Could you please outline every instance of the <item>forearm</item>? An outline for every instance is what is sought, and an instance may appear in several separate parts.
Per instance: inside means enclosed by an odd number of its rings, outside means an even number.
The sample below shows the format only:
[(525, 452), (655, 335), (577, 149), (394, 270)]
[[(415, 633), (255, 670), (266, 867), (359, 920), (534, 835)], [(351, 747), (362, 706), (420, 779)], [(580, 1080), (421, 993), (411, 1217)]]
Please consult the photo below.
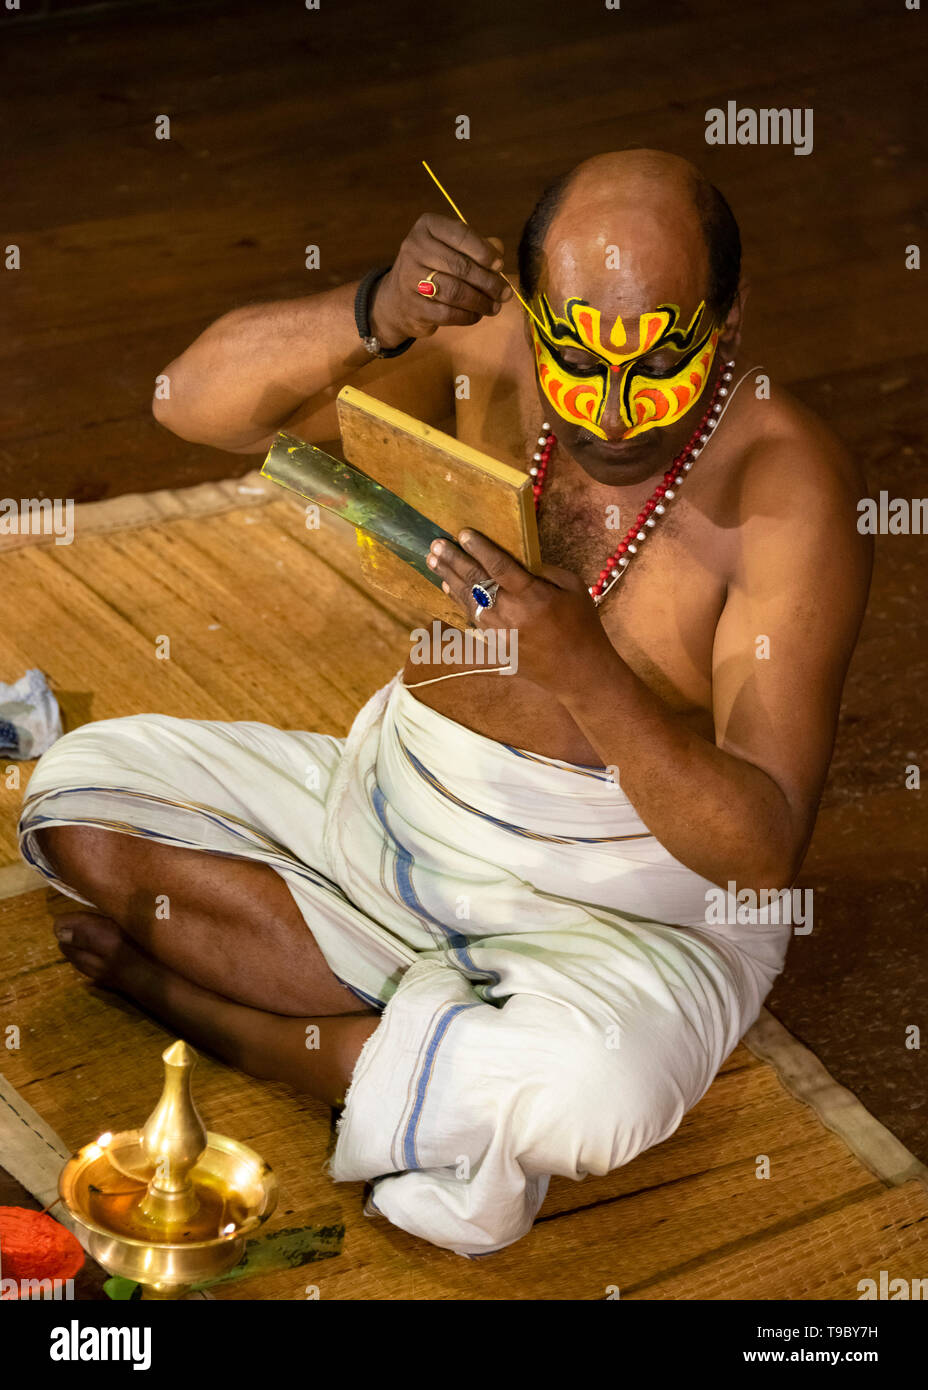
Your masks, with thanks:
[(740, 887), (781, 889), (792, 882), (804, 844), (798, 844), (795, 820), (783, 791), (765, 771), (723, 750), (696, 733), (655, 695), (611, 648), (599, 657), (595, 669), (586, 668), (576, 687), (557, 692), (561, 702), (607, 766), (617, 767), (620, 785), (645, 825), (674, 857), (696, 873), (722, 886), (733, 880)]
[(247, 306), (228, 313), (209, 326), (182, 354), (165, 368), (169, 394), (157, 393), (153, 408), (157, 419), (180, 437), (220, 448), (243, 449), (277, 429), (307, 401), (354, 372), (371, 360), (358, 335), (353, 308), (357, 282), (315, 295), (288, 301)]

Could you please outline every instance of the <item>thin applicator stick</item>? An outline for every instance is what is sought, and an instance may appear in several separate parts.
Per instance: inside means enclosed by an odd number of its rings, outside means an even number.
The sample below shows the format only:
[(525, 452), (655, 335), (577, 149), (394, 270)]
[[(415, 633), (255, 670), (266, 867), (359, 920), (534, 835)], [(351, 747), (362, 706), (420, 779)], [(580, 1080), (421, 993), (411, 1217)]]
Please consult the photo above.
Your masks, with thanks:
[[(468, 225), (466, 219), (451, 197), (442, 185), (426, 161), (422, 159), (423, 166), (462, 223)], [(545, 329), (543, 325), (508, 277), (501, 271), (497, 272), (513, 292), (525, 310), (539, 327)]]

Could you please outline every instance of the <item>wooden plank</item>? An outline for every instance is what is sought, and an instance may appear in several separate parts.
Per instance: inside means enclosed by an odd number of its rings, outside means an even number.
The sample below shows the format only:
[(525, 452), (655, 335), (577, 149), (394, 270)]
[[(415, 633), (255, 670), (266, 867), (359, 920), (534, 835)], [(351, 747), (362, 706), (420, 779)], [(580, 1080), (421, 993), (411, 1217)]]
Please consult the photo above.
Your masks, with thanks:
[(346, 458), (377, 481), (393, 491), (454, 536), (465, 526), (477, 526), (527, 567), (538, 570), (540, 553), (530, 477), (506, 462), (500, 461), (351, 386), (344, 386), (337, 397), (338, 420)]
[[(482, 532), (536, 574), (541, 562), (531, 477), (507, 463), (495, 459), (347, 384), (338, 394), (337, 411), (343, 449), (347, 460), (455, 537), (468, 525)], [(472, 617), (373, 538), (360, 535), (359, 548), (363, 573), (371, 584), (408, 603), (415, 610), (425, 610), (460, 627), (467, 625)]]

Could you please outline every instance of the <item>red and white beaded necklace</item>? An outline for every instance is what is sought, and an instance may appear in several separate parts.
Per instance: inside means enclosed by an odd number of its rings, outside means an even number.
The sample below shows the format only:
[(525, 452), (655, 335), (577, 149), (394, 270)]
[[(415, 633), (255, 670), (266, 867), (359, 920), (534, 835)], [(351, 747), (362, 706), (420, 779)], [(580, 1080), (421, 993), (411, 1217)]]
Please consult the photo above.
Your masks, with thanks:
[[(716, 427), (723, 409), (722, 400), (729, 395), (735, 361), (728, 361), (719, 376), (707, 409), (689, 440), (664, 473), (662, 482), (658, 484), (615, 550), (608, 558), (595, 583), (588, 589), (597, 607), (626, 571), (639, 546), (657, 524), (656, 518), (665, 514), (667, 505), (675, 496), (675, 490), (683, 481), (710, 438), (709, 432)], [(529, 472), (532, 477), (536, 516), (539, 511), (544, 483), (550, 459), (557, 442), (549, 423), (544, 422)]]

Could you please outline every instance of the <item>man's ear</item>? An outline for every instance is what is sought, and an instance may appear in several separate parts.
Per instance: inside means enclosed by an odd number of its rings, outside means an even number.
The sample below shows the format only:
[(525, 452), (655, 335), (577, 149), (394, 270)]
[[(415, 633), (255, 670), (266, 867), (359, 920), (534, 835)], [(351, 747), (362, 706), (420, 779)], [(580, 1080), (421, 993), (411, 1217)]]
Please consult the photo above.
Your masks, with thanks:
[(723, 325), (720, 340), (720, 350), (725, 358), (733, 358), (739, 350), (742, 336), (746, 302), (751, 288), (747, 280), (741, 279), (735, 299)]

